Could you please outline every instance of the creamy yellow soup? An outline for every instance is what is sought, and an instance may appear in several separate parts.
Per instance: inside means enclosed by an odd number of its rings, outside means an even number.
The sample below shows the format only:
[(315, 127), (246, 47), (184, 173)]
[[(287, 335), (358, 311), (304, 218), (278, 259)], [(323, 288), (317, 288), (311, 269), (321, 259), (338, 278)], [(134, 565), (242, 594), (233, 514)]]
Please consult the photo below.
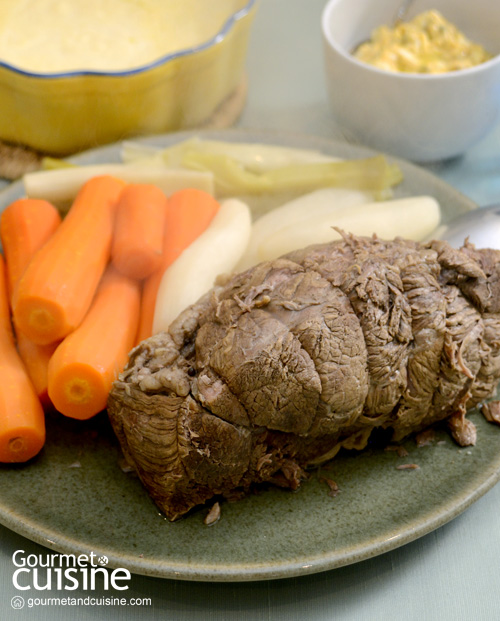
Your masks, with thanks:
[(246, 3), (241, 0), (212, 1), (202, 0), (0, 0), (0, 60), (28, 71), (46, 73), (79, 70), (117, 71), (138, 67), (149, 63), (169, 53), (201, 44), (215, 35), (232, 13)]
[(490, 54), (480, 45), (471, 41), (435, 9), (420, 14), (410, 21), (401, 23), (393, 29), (383, 25), (372, 32), (370, 41), (360, 45), (353, 54), (357, 59), (383, 69), (398, 72), (429, 73), (441, 73), (468, 68), (482, 63), (491, 58)]

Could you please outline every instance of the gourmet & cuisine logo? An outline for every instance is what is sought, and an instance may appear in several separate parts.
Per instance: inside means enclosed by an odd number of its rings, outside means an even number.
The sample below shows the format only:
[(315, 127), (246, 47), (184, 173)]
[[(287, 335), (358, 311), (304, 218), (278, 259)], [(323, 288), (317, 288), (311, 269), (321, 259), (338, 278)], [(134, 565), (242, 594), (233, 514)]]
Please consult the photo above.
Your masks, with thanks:
[(15, 568), (12, 579), (13, 586), (19, 591), (48, 591), (52, 590), (63, 591), (74, 591), (78, 589), (85, 591), (93, 591), (97, 589), (107, 591), (111, 589), (121, 591), (127, 590), (130, 586), (126, 583), (132, 578), (129, 570), (125, 568), (108, 569), (108, 558), (104, 555), (99, 556), (94, 553), (77, 555), (73, 554), (26, 554), (24, 550), (17, 550), (11, 558)]

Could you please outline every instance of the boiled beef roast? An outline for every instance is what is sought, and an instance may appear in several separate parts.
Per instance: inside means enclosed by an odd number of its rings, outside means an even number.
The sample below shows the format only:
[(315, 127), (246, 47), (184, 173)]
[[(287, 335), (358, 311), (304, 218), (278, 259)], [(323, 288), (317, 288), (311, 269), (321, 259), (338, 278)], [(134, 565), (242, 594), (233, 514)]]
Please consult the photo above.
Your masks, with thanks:
[(398, 239), (390, 241), (344, 235), (341, 241), (306, 248), (224, 279), (178, 317), (167, 332), (148, 338), (131, 352), (129, 363), (109, 394), (108, 414), (124, 453), (159, 508), (173, 521), (211, 498), (247, 492), (254, 484), (269, 482), (297, 489), (307, 467), (329, 461), (341, 447), (363, 450), (374, 429), (383, 429), (396, 442), (439, 421), (447, 420), (454, 438), (461, 446), (475, 443), (475, 429), (465, 412), (491, 396), (500, 378), (500, 251), (477, 248), (467, 242), (459, 251), (441, 240), (424, 244)]

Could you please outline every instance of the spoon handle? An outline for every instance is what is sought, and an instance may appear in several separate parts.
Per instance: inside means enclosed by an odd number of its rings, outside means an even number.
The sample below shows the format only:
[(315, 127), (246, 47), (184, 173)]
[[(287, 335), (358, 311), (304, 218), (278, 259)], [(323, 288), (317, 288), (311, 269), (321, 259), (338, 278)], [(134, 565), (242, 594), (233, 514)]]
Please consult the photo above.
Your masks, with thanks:
[(500, 204), (489, 205), (491, 206), (480, 207), (472, 210), (458, 216), (439, 228), (435, 235), (430, 236), (448, 241), (452, 246), (457, 247), (462, 246), (466, 238), (478, 248), (489, 248), (500, 249)]
[(410, 7), (414, 0), (404, 0), (399, 6), (394, 16), (393, 21), (393, 25), (396, 26), (404, 20), (406, 15)]

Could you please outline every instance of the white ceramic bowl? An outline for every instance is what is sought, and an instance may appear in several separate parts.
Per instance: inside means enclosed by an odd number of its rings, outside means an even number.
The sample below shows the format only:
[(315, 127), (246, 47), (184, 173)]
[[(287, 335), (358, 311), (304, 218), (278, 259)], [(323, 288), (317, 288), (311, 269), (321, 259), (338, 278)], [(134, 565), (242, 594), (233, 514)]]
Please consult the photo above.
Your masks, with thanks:
[(370, 147), (421, 163), (437, 161), (460, 155), (486, 135), (500, 118), (500, 38), (498, 31), (500, 20), (500, 2), (488, 0), (415, 0), (407, 18), (430, 9), (436, 9), (470, 38), (487, 49), (494, 57), (490, 60), (473, 68), (441, 74), (420, 74), (398, 73), (381, 70), (355, 59), (351, 52), (362, 41), (368, 39), (373, 29), (381, 24), (390, 24), (401, 0), (329, 0), (323, 11), (322, 22), (327, 87), (332, 109), (336, 119), (350, 137)]

